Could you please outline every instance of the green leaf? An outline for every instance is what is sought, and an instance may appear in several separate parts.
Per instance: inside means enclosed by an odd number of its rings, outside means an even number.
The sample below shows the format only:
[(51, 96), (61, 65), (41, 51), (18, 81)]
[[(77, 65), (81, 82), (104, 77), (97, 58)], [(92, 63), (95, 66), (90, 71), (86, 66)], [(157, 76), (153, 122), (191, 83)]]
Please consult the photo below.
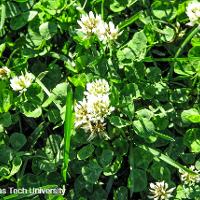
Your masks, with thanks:
[(90, 192), (94, 191), (93, 190), (93, 184), (90, 183), (85, 180), (82, 175), (79, 175), (76, 179), (74, 185), (74, 186), (76, 193), (80, 193), (82, 191), (86, 190)]
[(26, 93), (27, 100), (25, 102), (22, 96), (21, 99), (20, 97), (21, 103), (18, 105), (22, 113), (28, 117), (38, 118), (42, 114), (42, 110), (41, 105), (43, 101), (44, 95), (43, 91), (37, 83), (33, 83), (30, 88), (29, 87)]
[(20, 133), (13, 133), (10, 137), (9, 141), (11, 145), (14, 149), (18, 151), (19, 150), (26, 144), (27, 140), (24, 134)]
[(117, 51), (117, 56), (120, 62), (127, 61), (127, 60), (136, 61), (140, 61), (145, 58), (147, 46), (147, 39), (143, 31), (139, 31), (141, 32), (136, 32), (131, 40), (127, 43), (126, 47)]
[(33, 104), (29, 102), (25, 102), (21, 107), (21, 109), (22, 113), (28, 117), (37, 118), (41, 116), (42, 114), (42, 110), (40, 106), (35, 104)]
[(92, 160), (85, 166), (83, 166), (81, 172), (82, 170), (82, 174), (85, 180), (90, 183), (95, 184), (98, 180), (102, 171), (102, 169), (96, 160), (94, 160), (96, 159)]
[(50, 109), (52, 110), (48, 110), (48, 114), (47, 112), (49, 121), (55, 124), (61, 122), (62, 120), (60, 115), (60, 111), (57, 109)]
[(128, 0), (125, 0), (125, 2), (121, 0), (114, 0), (112, 4), (110, 4), (110, 9), (114, 12), (120, 12), (126, 8), (126, 4), (127, 2), (126, 1)]
[(111, 4), (110, 5), (110, 9), (114, 12), (119, 12), (123, 11), (126, 7), (130, 7), (132, 5), (139, 0), (113, 0)]
[(41, 24), (39, 28), (40, 33), (43, 38), (43, 39), (48, 40), (52, 38), (57, 32), (57, 24), (53, 22), (46, 22), (42, 24)]
[(171, 178), (171, 174), (169, 168), (165, 167), (167, 166), (162, 165), (162, 163), (161, 162), (157, 162), (153, 161), (155, 162), (151, 165), (150, 172), (151, 175), (154, 179), (159, 181), (160, 180), (165, 180), (166, 182), (170, 182)]
[(118, 189), (114, 191), (114, 196), (113, 200), (128, 200), (128, 189), (126, 187), (122, 186), (118, 188), (116, 188)]
[(162, 0), (164, 1), (155, 1), (152, 5), (151, 7), (153, 15), (160, 19), (169, 21), (175, 18), (177, 13), (176, 12), (176, 8), (172, 3), (167, 0)]
[(87, 145), (80, 149), (77, 154), (77, 158), (80, 160), (85, 160), (90, 157), (93, 153), (95, 149), (93, 145), (89, 144), (90, 145)]
[(198, 128), (191, 128), (193, 129), (189, 129), (184, 135), (184, 136), (183, 140), (185, 145), (189, 148), (190, 148), (191, 152), (198, 153), (200, 152), (200, 129)]
[(121, 118), (117, 116), (113, 116), (109, 118), (109, 120), (112, 125), (117, 127), (118, 128), (122, 128), (128, 126), (132, 125), (131, 124), (130, 122)]
[(60, 155), (61, 151), (60, 146), (62, 139), (63, 138), (59, 135), (57, 134), (53, 134), (49, 136), (46, 141), (45, 151), (47, 154), (48, 158), (53, 159), (57, 157), (57, 159)]
[(14, 17), (20, 14), (21, 12), (17, 4), (17, 3), (9, 1), (7, 1), (5, 2), (6, 10), (6, 18), (10, 17)]
[(37, 11), (28, 11), (26, 12), (25, 12), (11, 19), (10, 24), (11, 29), (13, 30), (17, 30), (21, 28), (27, 24), (27, 23), (35, 18), (38, 13)]
[(153, 123), (154, 122), (152, 122), (146, 118), (141, 119), (143, 120), (136, 120), (133, 122), (133, 126), (135, 133), (141, 137), (146, 138), (144, 139), (148, 139), (146, 140), (150, 142), (155, 142), (157, 138), (157, 137), (154, 132), (155, 131), (155, 127)]
[(103, 172), (104, 175), (106, 176), (110, 176), (116, 174), (120, 168), (123, 160), (121, 156), (117, 156), (117, 157), (112, 164), (105, 168)]
[(128, 144), (127, 140), (121, 137), (120, 137), (116, 139), (112, 142), (112, 143), (114, 150), (115, 154), (121, 156), (125, 155), (128, 151)]
[(20, 169), (20, 168), (22, 165), (22, 159), (19, 157), (15, 157), (12, 162), (12, 168), (10, 174), (8, 178), (12, 176), (17, 173)]
[(133, 169), (134, 168), (140, 168), (146, 170), (144, 169), (148, 169), (148, 167), (153, 158), (152, 154), (151, 154), (140, 148), (136, 147), (131, 150), (133, 151), (130, 151), (129, 156), (129, 162)]
[(7, 89), (1, 88), (0, 93), (0, 113), (7, 112), (8, 112), (12, 104), (13, 96), (12, 92), (11, 91)]
[(0, 148), (0, 162), (8, 165), (8, 164), (13, 158), (13, 150), (11, 148), (4, 145), (1, 145)]
[(4, 179), (4, 177), (9, 175), (10, 173), (10, 171), (8, 167), (6, 166), (0, 166), (0, 175), (1, 179)]
[(111, 150), (107, 149), (103, 149), (103, 151), (100, 157), (99, 163), (100, 163), (103, 168), (107, 167), (112, 161), (114, 154), (115, 153)]
[(30, 148), (30, 149), (34, 147), (38, 140), (42, 135), (44, 133), (44, 129), (48, 126), (48, 123), (43, 122), (39, 124), (30, 135), (28, 138), (28, 145)]
[[(128, 179), (128, 187), (131, 191), (131, 193), (134, 192), (139, 192), (144, 191), (147, 186), (147, 181), (146, 172), (144, 170), (138, 169), (133, 169), (129, 171), (131, 172), (130, 173)], [(138, 184), (139, 183), (141, 184)]]
[(85, 87), (85, 86), (87, 82), (87, 75), (84, 73), (76, 75), (75, 75), (72, 77), (68, 77), (69, 81), (76, 87), (81, 86), (81, 87)]
[(12, 124), (12, 120), (11, 115), (9, 112), (5, 112), (7, 113), (0, 114), (0, 125), (2, 125), (4, 127), (8, 127)]
[(200, 123), (200, 113), (197, 109), (193, 108), (192, 108), (188, 110), (184, 110), (181, 114), (182, 121), (185, 123)]

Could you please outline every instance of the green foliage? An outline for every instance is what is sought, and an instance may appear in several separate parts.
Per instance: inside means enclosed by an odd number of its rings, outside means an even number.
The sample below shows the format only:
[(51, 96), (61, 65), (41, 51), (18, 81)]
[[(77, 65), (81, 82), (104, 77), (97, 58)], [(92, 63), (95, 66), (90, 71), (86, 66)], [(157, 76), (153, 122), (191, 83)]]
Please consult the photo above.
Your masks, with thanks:
[[(183, 200), (193, 199), (198, 200), (200, 195), (200, 188), (198, 184), (191, 186), (185, 184), (180, 178), (180, 170), (193, 176), (197, 174), (188, 168), (192, 165), (200, 171), (200, 105), (200, 32), (197, 24), (192, 27), (188, 25), (189, 19), (185, 11), (190, 0), (177, 1), (161, 0), (148, 1), (142, 0), (76, 0), (1, 0), (0, 7), (0, 180), (1, 188), (9, 189), (10, 187), (19, 188), (59, 188), (65, 186), (66, 190), (64, 196), (60, 194), (4, 194), (0, 192), (0, 199), (9, 200), (25, 199), (41, 200), (45, 199), (50, 200), (102, 200), (107, 199), (120, 200), (137, 199), (146, 200), (150, 193), (148, 184), (163, 181), (171, 187), (176, 187), (172, 199)], [(95, 123), (90, 115), (89, 119), (90, 125), (88, 132), (75, 125), (76, 116), (75, 109), (78, 103), (83, 100), (88, 84), (99, 79), (105, 79), (108, 83), (110, 88), (109, 95), (110, 105), (115, 109), (102, 121), (105, 130), (99, 133), (91, 131)], [(119, 28), (119, 36), (115, 39), (103, 44), (97, 33), (87, 37), (81, 32), (78, 20), (90, 11), (99, 14), (106, 23), (110, 21)], [(34, 78), (30, 85), (22, 91), (15, 91), (11, 84), (11, 79), (27, 74), (26, 72), (32, 73)], [(7, 74), (2, 68), (6, 66), (11, 71)], [(112, 37), (112, 33), (108, 32), (108, 37)], [(27, 85), (22, 81), (20, 86)], [(87, 126), (86, 122), (82, 123)]]

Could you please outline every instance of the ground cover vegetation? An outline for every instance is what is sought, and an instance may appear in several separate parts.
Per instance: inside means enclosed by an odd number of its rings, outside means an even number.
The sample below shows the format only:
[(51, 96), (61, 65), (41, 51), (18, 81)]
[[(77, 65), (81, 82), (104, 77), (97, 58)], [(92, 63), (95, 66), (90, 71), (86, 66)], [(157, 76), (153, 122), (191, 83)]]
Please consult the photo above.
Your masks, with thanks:
[[(1, 0), (0, 9), (0, 198), (6, 200), (28, 199), (37, 200), (88, 200), (92, 199), (101, 200), (107, 199), (120, 200), (144, 200), (148, 199), (161, 200), (175, 199), (180, 200), (188, 199), (199, 200), (200, 194), (200, 43), (200, 2), (187, 0)], [(17, 188), (41, 188), (45, 189), (60, 188), (66, 188), (65, 194), (35, 194), (30, 192), (22, 194), (9, 194), (10, 187)]]

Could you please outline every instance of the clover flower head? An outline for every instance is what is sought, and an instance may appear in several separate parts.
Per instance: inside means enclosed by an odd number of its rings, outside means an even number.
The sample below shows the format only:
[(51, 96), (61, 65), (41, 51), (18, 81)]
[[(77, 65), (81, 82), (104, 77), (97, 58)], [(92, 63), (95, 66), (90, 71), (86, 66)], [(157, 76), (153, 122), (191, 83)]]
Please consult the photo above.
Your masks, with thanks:
[(115, 26), (113, 22), (111, 21), (108, 23), (104, 22), (100, 15), (97, 14), (96, 17), (92, 11), (90, 11), (89, 14), (85, 14), (81, 16), (81, 19), (76, 22), (80, 25), (80, 29), (77, 30), (81, 32), (84, 34), (84, 38), (88, 38), (94, 34), (95, 35), (99, 38), (99, 40), (103, 42), (105, 44), (109, 43), (111, 41), (115, 41), (121, 33), (119, 30), (118, 26)]
[(78, 30), (84, 34), (86, 38), (90, 37), (92, 34), (96, 34), (97, 28), (99, 25), (100, 24), (103, 22), (100, 15), (96, 15), (96, 17), (92, 11), (90, 11), (89, 14), (85, 14), (81, 16), (81, 19), (76, 22), (80, 25), (81, 28), (79, 29)]
[(15, 77), (10, 80), (10, 85), (14, 91), (19, 91), (21, 93), (26, 91), (28, 87), (29, 88), (30, 87), (34, 79), (34, 75), (31, 73), (27, 73), (26, 71), (26, 74), (21, 74), (23, 75), (17, 76)]
[(82, 125), (83, 124), (87, 123), (87, 116), (88, 112), (87, 109), (88, 105), (86, 99), (84, 98), (83, 100), (78, 102), (75, 106), (75, 110), (76, 116), (75, 126), (76, 128)]
[(198, 24), (200, 27), (200, 2), (192, 2), (190, 3), (189, 3), (186, 9), (186, 13), (189, 18), (190, 22), (189, 21), (188, 25), (193, 26), (196, 24)]
[(173, 197), (172, 193), (175, 189), (176, 188), (172, 188), (168, 189), (168, 184), (163, 181), (161, 182), (150, 183), (150, 187), (149, 191), (151, 192), (151, 195), (148, 196), (149, 199), (158, 200), (167, 200), (171, 198), (172, 197)]
[(193, 165), (188, 168), (197, 174), (197, 175), (190, 174), (190, 173), (180, 170), (179, 169), (180, 174), (181, 182), (182, 180), (183, 184), (191, 186), (195, 186), (193, 185), (200, 183), (200, 170), (197, 170), (194, 165)]
[(86, 87), (86, 91), (84, 92), (85, 96), (85, 97), (82, 101), (78, 102), (75, 106), (75, 127), (78, 128), (82, 128), (85, 132), (89, 132), (91, 134), (89, 138), (89, 140), (95, 137), (96, 134), (106, 135), (105, 131), (106, 127), (106, 125), (105, 120), (108, 115), (110, 115), (114, 108), (110, 106), (109, 93), (109, 85), (107, 81), (103, 79), (101, 79), (95, 81), (91, 83), (88, 83)]
[(97, 35), (100, 41), (102, 41), (104, 43), (108, 43), (110, 41), (115, 41), (121, 33), (120, 31), (119, 33), (119, 29), (117, 25), (116, 28), (114, 24), (111, 20), (109, 23), (104, 22), (104, 23), (99, 24), (98, 31), (97, 30)]
[(101, 121), (96, 121), (95, 123), (91, 121), (88, 120), (88, 122), (84, 124), (83, 124), (81, 128), (86, 132), (89, 132), (90, 134), (89, 138), (87, 139), (89, 140), (93, 139), (97, 134), (107, 136), (105, 131), (106, 127), (106, 123), (105, 123)]
[(0, 68), (0, 79), (4, 80), (5, 79), (9, 77), (11, 72), (9, 68), (8, 70), (8, 67), (4, 66)]
[(88, 104), (89, 120), (96, 122), (94, 121), (99, 121), (103, 122), (106, 117), (110, 115), (113, 110), (113, 107), (110, 107), (110, 104), (109, 95), (107, 94), (103, 95), (97, 95), (99, 96), (89, 95), (87, 97)]
[(108, 82), (107, 81), (103, 79), (98, 79), (100, 80), (97, 80), (87, 84), (86, 87), (87, 91), (84, 93), (86, 96), (90, 96), (91, 95), (96, 96), (108, 94), (110, 89), (109, 86)]

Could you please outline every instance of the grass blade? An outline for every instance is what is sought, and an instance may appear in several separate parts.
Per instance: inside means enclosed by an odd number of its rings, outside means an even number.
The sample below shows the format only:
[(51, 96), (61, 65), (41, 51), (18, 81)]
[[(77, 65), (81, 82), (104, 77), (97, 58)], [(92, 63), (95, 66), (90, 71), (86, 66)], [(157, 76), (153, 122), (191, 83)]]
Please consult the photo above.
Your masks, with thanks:
[(168, 156), (165, 156), (167, 155), (161, 153), (155, 149), (148, 147), (144, 145), (139, 145), (138, 147), (152, 154), (157, 157), (163, 161), (176, 168), (191, 174), (194, 175), (198, 175), (192, 171), (184, 166), (175, 161)]
[(66, 183), (67, 179), (67, 172), (69, 160), (70, 141), (71, 133), (73, 129), (73, 115), (72, 117), (73, 109), (73, 94), (72, 89), (70, 85), (68, 85), (67, 90), (66, 107), (65, 119), (64, 128), (64, 157), (62, 173), (63, 178)]
[(1, 5), (1, 15), (0, 26), (0, 30), (3, 29), (4, 23), (5, 23), (6, 13), (6, 7), (4, 3)]
[(118, 25), (120, 30), (121, 30), (126, 27), (133, 23), (141, 16), (142, 12), (140, 11), (128, 19), (124, 21)]
[(148, 57), (144, 58), (143, 62), (178, 62), (176, 61), (183, 62), (198, 61), (199, 61), (200, 57), (191, 57), (175, 58), (157, 58)]

